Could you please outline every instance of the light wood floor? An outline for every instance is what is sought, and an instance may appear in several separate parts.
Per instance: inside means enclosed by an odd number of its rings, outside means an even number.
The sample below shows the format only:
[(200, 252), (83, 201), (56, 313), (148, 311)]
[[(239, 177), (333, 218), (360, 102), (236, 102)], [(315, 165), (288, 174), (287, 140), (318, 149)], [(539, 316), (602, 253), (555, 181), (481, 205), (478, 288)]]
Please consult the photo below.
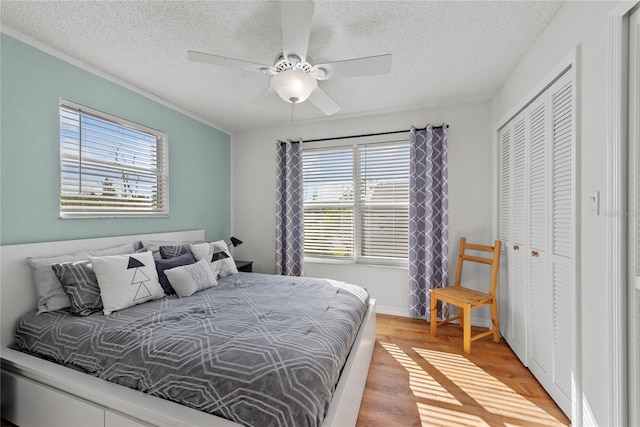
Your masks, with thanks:
[(503, 340), (498, 344), (488, 337), (473, 342), (470, 356), (462, 352), (462, 332), (459, 326), (451, 324), (438, 327), (438, 337), (431, 337), (427, 323), (423, 320), (377, 314), (377, 338), (358, 420), (357, 427), (420, 426), (569, 426), (570, 422), (528, 370), (521, 363)]

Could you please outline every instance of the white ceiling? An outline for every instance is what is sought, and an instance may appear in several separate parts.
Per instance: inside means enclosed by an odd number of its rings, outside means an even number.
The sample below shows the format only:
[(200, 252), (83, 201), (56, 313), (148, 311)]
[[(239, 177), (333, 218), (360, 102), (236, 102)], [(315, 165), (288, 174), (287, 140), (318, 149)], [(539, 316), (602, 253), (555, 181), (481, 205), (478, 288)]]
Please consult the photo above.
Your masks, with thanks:
[[(273, 102), (260, 111), (252, 111), (246, 106), (270, 85), (268, 75), (191, 62), (186, 58), (188, 49), (270, 65), (281, 50), (280, 2), (276, 1), (42, 1), (20, 1), (2, 0), (1, 24), (156, 96), (228, 132), (287, 124), (291, 117), (291, 105), (274, 96)], [(334, 116), (356, 115), (438, 104), (490, 98), (561, 7), (562, 1), (338, 1), (316, 0), (308, 53), (314, 64), (389, 53), (393, 55), (391, 74), (324, 81), (318, 83), (343, 109)], [(321, 119), (324, 115), (308, 102), (296, 106), (295, 117), (296, 122)]]

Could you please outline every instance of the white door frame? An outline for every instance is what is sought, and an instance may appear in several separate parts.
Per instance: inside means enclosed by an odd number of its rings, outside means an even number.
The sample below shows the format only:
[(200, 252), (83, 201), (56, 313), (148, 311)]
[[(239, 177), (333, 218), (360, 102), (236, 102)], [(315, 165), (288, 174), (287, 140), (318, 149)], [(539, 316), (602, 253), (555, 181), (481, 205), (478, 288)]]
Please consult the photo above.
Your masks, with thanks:
[(610, 334), (609, 347), (611, 356), (609, 373), (610, 409), (609, 425), (628, 425), (628, 415), (627, 352), (627, 304), (628, 286), (627, 263), (628, 250), (627, 227), (628, 208), (627, 127), (628, 109), (627, 105), (628, 81), (628, 21), (629, 13), (640, 1), (621, 1), (609, 12), (608, 104), (607, 131), (607, 193), (605, 210), (607, 226), (606, 233), (608, 294)]

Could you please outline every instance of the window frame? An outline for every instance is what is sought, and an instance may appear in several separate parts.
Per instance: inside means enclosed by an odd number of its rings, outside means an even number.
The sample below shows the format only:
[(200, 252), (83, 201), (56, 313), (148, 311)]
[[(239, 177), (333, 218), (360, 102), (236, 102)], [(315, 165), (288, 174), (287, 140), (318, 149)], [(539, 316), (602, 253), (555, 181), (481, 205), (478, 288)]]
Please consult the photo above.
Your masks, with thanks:
[[(303, 143), (303, 156), (305, 151), (314, 151), (345, 148), (351, 148), (353, 152), (353, 215), (353, 255), (348, 257), (316, 256), (304, 255), (305, 262), (350, 265), (361, 265), (408, 268), (408, 244), (406, 258), (377, 257), (361, 255), (362, 247), (362, 229), (361, 208), (363, 204), (360, 199), (361, 192), (360, 187), (361, 172), (360, 167), (360, 152), (359, 146), (382, 145), (393, 145), (402, 144), (409, 147), (409, 131), (391, 135), (380, 135), (360, 137), (344, 138), (337, 140), (322, 141)], [(409, 220), (409, 201), (407, 201), (407, 227)]]
[[(58, 110), (59, 130), (59, 191), (58, 198), (60, 219), (105, 218), (146, 218), (169, 217), (169, 175), (168, 152), (168, 137), (167, 133), (97, 110), (65, 99), (60, 97)], [(62, 116), (63, 109), (72, 110), (80, 114), (79, 118), (84, 114), (92, 116), (99, 120), (153, 136), (156, 140), (155, 154), (157, 167), (154, 175), (157, 181), (157, 185), (153, 194), (156, 200), (155, 204), (151, 209), (139, 211), (129, 210), (118, 211), (123, 208), (115, 207), (111, 209), (93, 210), (86, 210), (79, 205), (63, 207), (63, 181), (64, 169), (63, 163), (70, 158), (63, 153)], [(79, 165), (82, 161), (78, 152)], [(82, 138), (80, 129), (80, 138)]]

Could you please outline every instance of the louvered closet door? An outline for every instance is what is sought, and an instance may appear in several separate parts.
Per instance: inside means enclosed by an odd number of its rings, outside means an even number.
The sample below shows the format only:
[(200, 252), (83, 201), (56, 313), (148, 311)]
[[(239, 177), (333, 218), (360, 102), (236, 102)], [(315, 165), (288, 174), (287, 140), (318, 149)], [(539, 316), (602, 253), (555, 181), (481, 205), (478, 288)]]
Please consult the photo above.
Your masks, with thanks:
[(571, 416), (571, 374), (573, 363), (573, 329), (572, 322), (574, 306), (575, 253), (575, 97), (572, 72), (568, 71), (534, 99), (499, 131), (500, 180), (499, 184), (500, 200), (500, 235), (505, 251), (502, 257), (500, 296), (501, 301), (500, 312), (503, 337), (521, 360), (532, 372), (566, 414)]
[(575, 108), (574, 86), (571, 75), (567, 73), (555, 82), (549, 89), (551, 116), (551, 214), (551, 251), (550, 255), (553, 310), (553, 328), (550, 332), (553, 337), (552, 384), (548, 387), (543, 385), (565, 413), (571, 414), (571, 378), (573, 350), (572, 345), (572, 321), (574, 308), (575, 282)]
[(499, 131), (500, 147), (500, 236), (502, 243), (501, 272), (499, 286), (499, 292), (501, 333), (512, 349), (526, 366), (528, 362), (527, 357), (528, 329), (527, 322), (528, 315), (527, 304), (526, 269), (526, 240), (527, 236), (526, 225), (527, 195), (526, 154), (526, 121), (525, 113), (521, 112)]
[(529, 369), (542, 381), (550, 382), (552, 354), (549, 350), (552, 345), (552, 322), (551, 309), (553, 302), (551, 296), (549, 274), (549, 253), (548, 249), (549, 233), (549, 183), (547, 166), (550, 162), (548, 145), (550, 130), (549, 110), (547, 106), (547, 96), (540, 96), (530, 104), (526, 111), (529, 133), (529, 170), (528, 179), (529, 199), (528, 222), (529, 244), (526, 256), (528, 257), (528, 270), (530, 313), (530, 348)]
[(500, 272), (498, 292), (499, 308), (499, 319), (501, 334), (509, 339), (513, 336), (513, 329), (512, 302), (510, 286), (510, 260), (513, 243), (513, 236), (512, 193), (511, 166), (512, 162), (511, 157), (511, 126), (506, 126), (499, 131), (499, 140), (500, 146), (499, 153), (500, 175), (499, 180), (500, 184), (499, 193), (499, 207), (500, 213), (499, 217), (500, 229), (499, 237), (502, 243), (500, 267)]
[(513, 186), (512, 198), (513, 202), (513, 242), (509, 258), (510, 281), (509, 286), (511, 303), (514, 308), (510, 314), (512, 318), (512, 331), (510, 345), (512, 349), (524, 364), (528, 365), (527, 351), (528, 335), (528, 305), (526, 276), (527, 220), (527, 172), (526, 117), (523, 111), (513, 121), (513, 140), (512, 144), (513, 156), (512, 172)]

